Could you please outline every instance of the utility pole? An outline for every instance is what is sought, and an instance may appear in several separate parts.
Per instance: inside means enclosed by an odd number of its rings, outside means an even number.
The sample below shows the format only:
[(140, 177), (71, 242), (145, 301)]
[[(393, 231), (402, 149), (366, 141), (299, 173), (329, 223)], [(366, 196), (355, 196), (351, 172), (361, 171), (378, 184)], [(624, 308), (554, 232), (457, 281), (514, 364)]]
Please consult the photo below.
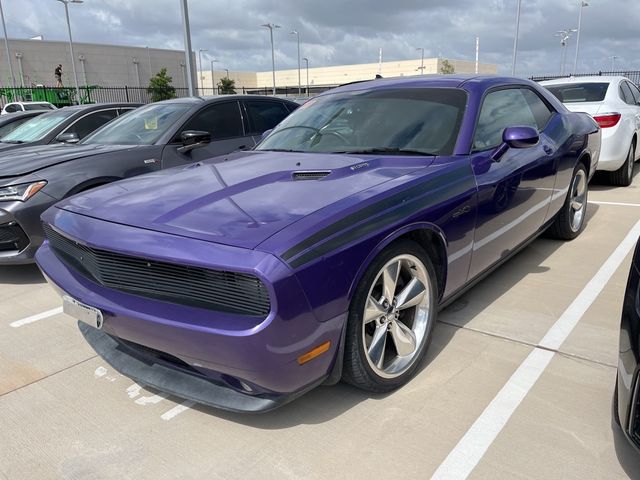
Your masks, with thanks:
[(580, 1), (579, 14), (577, 34), (576, 44), (576, 48), (574, 64), (573, 69), (573, 75), (575, 75), (577, 70), (579, 51), (580, 39), (581, 31), (581, 27), (583, 8), (589, 6), (589, 3), (584, 1)]
[(289, 33), (291, 34), (295, 34), (297, 37), (297, 44), (298, 66), (298, 94), (301, 95), (301, 67), (300, 46), (300, 35), (298, 31), (294, 30)]
[(206, 52), (209, 50), (205, 49), (199, 49), (198, 52), (199, 64), (199, 68), (198, 72), (199, 82), (198, 81), (201, 90), (200, 92), (201, 96), (204, 92), (204, 79), (202, 74), (203, 72), (202, 58), (201, 56), (202, 52)]
[(187, 0), (181, 0), (181, 9), (183, 26), (184, 36), (185, 60), (187, 75), (187, 84), (189, 96), (194, 96), (195, 92), (194, 77), (193, 78), (194, 72), (193, 66), (192, 49), (189, 19)]
[(210, 69), (212, 81), (212, 85), (213, 95), (217, 94), (216, 93), (215, 87), (214, 70), (214, 66), (213, 64), (218, 62), (219, 61), (215, 59), (211, 59), (213, 60), (210, 60)]
[(480, 38), (476, 36), (476, 42), (475, 61), (475, 75), (479, 74), (479, 56), (480, 42)]
[(273, 29), (282, 28), (278, 25), (272, 23), (268, 23), (261, 26), (268, 28), (270, 32), (271, 51), (272, 57), (272, 65), (273, 87), (273, 95), (276, 96), (276, 87), (275, 64), (275, 52), (274, 48)]
[(512, 76), (515, 76), (516, 71), (517, 51), (518, 46), (519, 28), (520, 23), (521, 5), (521, 0), (518, 0), (517, 4), (516, 25), (513, 54), (512, 63)]
[(560, 75), (563, 76), (565, 71), (566, 57), (566, 49), (568, 41), (571, 35), (577, 31), (577, 29), (567, 29), (559, 31), (554, 35), (560, 37), (561, 51)]
[(7, 58), (8, 65), (11, 78), (12, 86), (15, 90), (16, 84), (11, 60), (7, 33), (4, 15), (2, 5), (2, 0), (0, 0), (0, 16), (4, 33), (5, 47)]
[(424, 66), (424, 48), (420, 47), (416, 48), (417, 51), (421, 51), (421, 63), (419, 68), (418, 66), (418, 70), (420, 70), (420, 75), (423, 75), (425, 67)]
[(71, 56), (72, 68), (74, 76), (75, 87), (77, 96), (78, 103), (81, 103), (81, 99), (76, 68), (75, 63), (75, 56), (73, 46), (73, 42), (70, 21), (69, 13), (68, 8), (68, 3), (72, 3), (79, 4), (83, 3), (83, 0), (56, 0), (64, 5), (68, 31), (70, 51)]
[(307, 97), (311, 96), (310, 95), (309, 86), (309, 60), (306, 56), (302, 59), (306, 62), (306, 81)]

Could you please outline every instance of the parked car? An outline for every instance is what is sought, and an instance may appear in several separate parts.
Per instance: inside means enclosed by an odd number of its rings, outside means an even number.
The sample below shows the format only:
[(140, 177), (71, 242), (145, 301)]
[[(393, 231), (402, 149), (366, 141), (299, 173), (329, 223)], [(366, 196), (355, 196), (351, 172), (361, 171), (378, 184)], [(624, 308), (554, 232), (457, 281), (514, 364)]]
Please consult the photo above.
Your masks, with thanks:
[(28, 147), (12, 152), (0, 153), (0, 264), (16, 264), (33, 262), (33, 255), (44, 239), (39, 215), (58, 200), (112, 181), (175, 166), (181, 166), (211, 157), (254, 146), (264, 130), (270, 129), (297, 107), (293, 102), (248, 96), (223, 96), (208, 99), (192, 98), (153, 103), (117, 119), (75, 145), (62, 144), (50, 146)]
[(614, 395), (614, 419), (621, 428), (629, 441), (640, 452), (640, 240), (636, 247), (624, 298), (620, 337), (620, 351), (616, 387)]
[(52, 104), (48, 102), (20, 102), (12, 102), (8, 103), (2, 108), (1, 115), (18, 112), (41, 110), (45, 111), (56, 110), (56, 107)]
[(607, 172), (609, 180), (613, 185), (628, 186), (632, 183), (635, 162), (640, 158), (640, 148), (637, 147), (640, 130), (640, 90), (627, 78), (618, 76), (610, 77), (593, 76), (565, 78), (541, 82), (553, 94), (571, 111), (590, 113), (602, 128), (602, 145), (598, 169)]
[(63, 201), (42, 215), (48, 239), (36, 254), (38, 265), (63, 297), (64, 310), (82, 321), (81, 330), (94, 349), (117, 370), (141, 383), (199, 402), (235, 411), (265, 411), (276, 407), (319, 384), (344, 380), (367, 391), (386, 392), (405, 384), (418, 370), (430, 342), (437, 311), (545, 230), (562, 239), (573, 239), (584, 229), (589, 179), (597, 164), (601, 131), (589, 115), (569, 112), (554, 96), (529, 80), (449, 75), (431, 78), (382, 79), (341, 87), (312, 99), (277, 126), (254, 150), (225, 157), (229, 162), (203, 161), (175, 171), (160, 172), (118, 182)]
[(10, 150), (21, 149), (28, 146), (53, 144), (58, 143), (76, 143), (115, 118), (140, 106), (140, 104), (128, 103), (105, 103), (65, 107), (58, 110), (40, 115), (26, 122), (4, 136), (0, 137), (0, 155)]
[(45, 110), (34, 110), (30, 111), (20, 112), (4, 115), (0, 117), (0, 138), (8, 134), (27, 121), (33, 118), (46, 112)]

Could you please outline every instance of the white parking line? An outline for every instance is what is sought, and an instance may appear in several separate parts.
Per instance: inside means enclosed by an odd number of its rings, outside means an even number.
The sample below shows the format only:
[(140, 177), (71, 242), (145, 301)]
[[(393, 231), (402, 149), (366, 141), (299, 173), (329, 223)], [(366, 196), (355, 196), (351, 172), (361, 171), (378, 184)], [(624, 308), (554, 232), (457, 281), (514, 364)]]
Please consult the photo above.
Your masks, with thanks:
[(549, 330), (539, 344), (529, 355), (454, 448), (433, 475), (432, 479), (440, 480), (447, 479), (466, 479), (474, 469), (517, 408), (547, 367), (557, 350), (568, 337), (586, 311), (593, 303), (634, 246), (640, 235), (640, 221), (638, 221), (615, 250), (562, 315)]
[(28, 317), (15, 321), (9, 324), (11, 327), (16, 328), (21, 327), (25, 325), (57, 315), (63, 312), (62, 306), (54, 309), (50, 310)]
[(186, 401), (181, 404), (171, 409), (165, 413), (161, 415), (162, 420), (168, 421), (172, 419), (176, 416), (180, 414), (194, 406), (195, 402), (190, 401)]
[(589, 200), (588, 203), (603, 205), (623, 206), (636, 207), (640, 207), (640, 204), (633, 203), (613, 202), (601, 201), (597, 201)]

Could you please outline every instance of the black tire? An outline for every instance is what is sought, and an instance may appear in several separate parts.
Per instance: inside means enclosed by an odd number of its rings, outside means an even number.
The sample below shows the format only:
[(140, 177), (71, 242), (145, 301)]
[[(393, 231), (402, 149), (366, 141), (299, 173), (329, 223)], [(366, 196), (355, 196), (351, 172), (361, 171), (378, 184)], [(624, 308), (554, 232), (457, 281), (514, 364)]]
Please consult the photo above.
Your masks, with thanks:
[(619, 186), (628, 186), (632, 183), (635, 160), (635, 145), (632, 141), (627, 157), (624, 164), (618, 170), (609, 173), (609, 181), (612, 185)]
[[(585, 225), (588, 194), (588, 176), (584, 164), (578, 163), (575, 167), (567, 196), (561, 209), (556, 216), (555, 220), (548, 229), (548, 234), (552, 237), (564, 240), (572, 240), (578, 236), (583, 230)], [(577, 212), (572, 205), (575, 198), (576, 190), (576, 183), (580, 178), (584, 179), (584, 196), (582, 200), (582, 213), (578, 226), (574, 221), (574, 216)]]
[[(423, 249), (414, 241), (403, 239), (392, 244), (382, 251), (376, 259), (371, 263), (359, 284), (350, 305), (345, 342), (345, 349), (343, 371), (343, 380), (363, 390), (380, 393), (391, 391), (407, 383), (415, 374), (428, 350), (437, 316), (437, 279), (433, 265), (429, 257)], [(429, 295), (429, 306), (423, 335), (414, 352), (411, 361), (403, 372), (394, 378), (385, 378), (374, 371), (369, 362), (364, 339), (365, 330), (364, 313), (369, 294), (383, 268), (390, 262), (400, 256), (409, 256), (414, 257), (421, 263), (428, 278), (428, 285), (424, 293)], [(415, 315), (415, 306), (405, 311), (411, 322), (417, 322), (410, 317)], [(399, 288), (403, 288), (400, 277), (398, 281)], [(395, 308), (395, 303), (390, 308)]]

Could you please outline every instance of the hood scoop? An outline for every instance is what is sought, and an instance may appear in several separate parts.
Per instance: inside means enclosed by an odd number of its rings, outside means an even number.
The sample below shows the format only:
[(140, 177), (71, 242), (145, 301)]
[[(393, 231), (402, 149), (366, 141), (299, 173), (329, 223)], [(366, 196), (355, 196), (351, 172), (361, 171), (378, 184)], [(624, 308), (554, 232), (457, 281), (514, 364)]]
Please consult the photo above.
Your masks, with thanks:
[(309, 170), (305, 171), (297, 171), (292, 173), (292, 178), (294, 181), (303, 180), (315, 180), (323, 178), (331, 174), (331, 170)]

